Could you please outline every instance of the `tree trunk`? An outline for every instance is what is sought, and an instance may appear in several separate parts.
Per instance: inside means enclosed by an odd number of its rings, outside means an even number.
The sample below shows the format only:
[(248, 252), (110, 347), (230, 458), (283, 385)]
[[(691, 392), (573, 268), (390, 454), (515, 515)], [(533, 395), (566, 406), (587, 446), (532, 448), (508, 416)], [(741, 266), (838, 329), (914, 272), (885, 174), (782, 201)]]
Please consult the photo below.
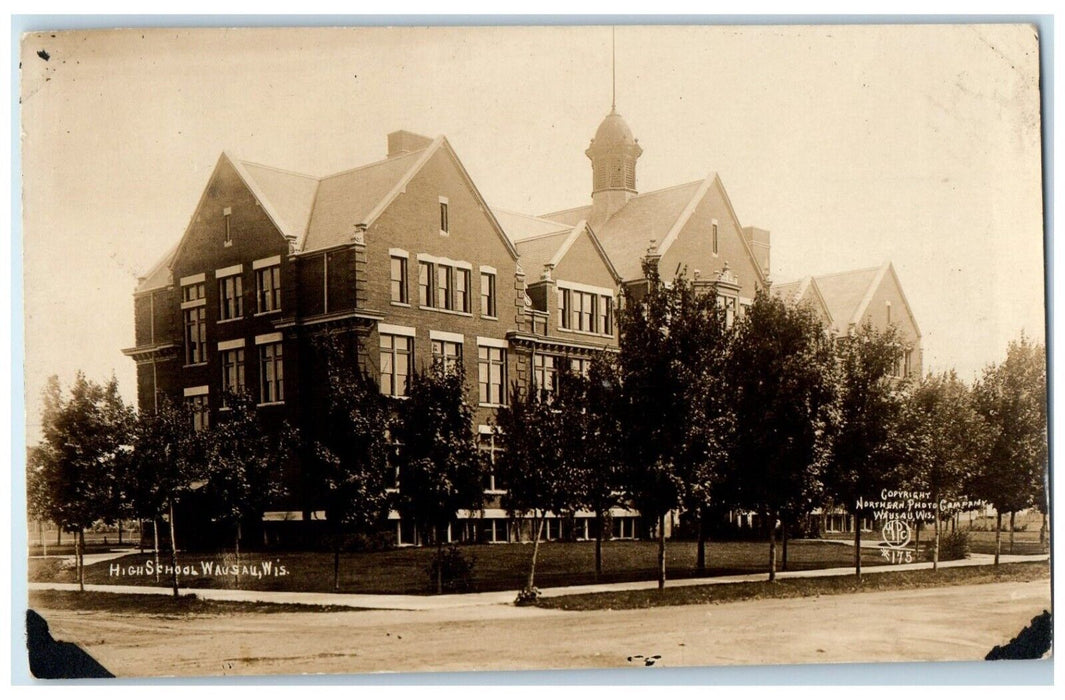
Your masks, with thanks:
[(769, 539), (769, 581), (775, 581), (776, 577), (776, 554), (775, 517), (767, 513), (766, 517)]
[(76, 561), (76, 565), (78, 577), (79, 591), (84, 592), (84, 560), (83, 556), (84, 546), (83, 528), (79, 528), (75, 537)]
[(857, 579), (861, 580), (861, 525), (859, 516), (855, 513), (854, 518), (854, 558), (855, 574)]
[(998, 566), (1000, 562), (1001, 544), (1001, 535), (1002, 513), (996, 509), (995, 549), (994, 565)]
[(61, 535), (62, 529), (57, 523), (57, 536), (56, 545), (57, 547), (61, 546)]
[(439, 532), (438, 526), (434, 534), (437, 546), (437, 552), (436, 556), (437, 560), (436, 573), (436, 592), (439, 596), (443, 591), (443, 570), (442, 539)]
[(339, 522), (334, 528), (334, 555), (333, 560), (334, 586), (334, 591), (339, 591), (340, 583), (340, 564), (341, 542), (341, 536)]
[(698, 536), (697, 559), (697, 569), (700, 574), (705, 574), (706, 568), (706, 539), (705, 514), (700, 507), (698, 517)]
[(1047, 515), (1044, 511), (1042, 514), (1042, 521), (1040, 531), (1040, 535), (1039, 540), (1041, 548), (1045, 547), (1046, 543), (1047, 527)]
[(660, 591), (665, 588), (666, 574), (665, 543), (665, 537), (664, 530), (666, 514), (664, 513), (659, 516), (658, 530), (658, 587)]
[(155, 571), (155, 578), (156, 582), (160, 582), (160, 563), (159, 540), (158, 517), (158, 513), (152, 518), (153, 526), (153, 539), (154, 549)]
[(236, 524), (235, 545), (236, 569), (236, 573), (235, 575), (237, 587), (239, 588), (240, 582), (240, 550), (241, 528), (240, 520), (238, 515)]
[(42, 548), (42, 553), (44, 557), (48, 557), (47, 548), (47, 542), (44, 536), (43, 521), (38, 519), (38, 526), (39, 540), (41, 544)]
[(530, 589), (534, 588), (536, 566), (540, 541), (544, 524), (544, 516), (537, 516), (534, 509), (534, 525), (533, 529), (534, 533), (534, 545), (528, 579), (527, 588)]
[(932, 566), (933, 570), (937, 570), (939, 561), (940, 537), (940, 520), (938, 508), (934, 514), (934, 536), (933, 557)]
[(122, 545), (122, 521), (120, 518), (118, 521), (118, 545)]
[(178, 563), (175, 528), (174, 506), (172, 497), (169, 501), (169, 525), (171, 541), (172, 584), (173, 594), (176, 599), (179, 595)]
[(782, 544), (782, 552), (781, 571), (787, 571), (788, 567), (788, 531), (786, 522), (782, 522), (781, 526)]
[(596, 580), (598, 580), (602, 573), (602, 553), (603, 527), (605, 519), (603, 513), (597, 510), (596, 515), (595, 555), (595, 570)]
[(1015, 517), (1015, 511), (1010, 510), (1010, 521), (1009, 544), (1009, 554), (1013, 555), (1014, 551), (1014, 547)]

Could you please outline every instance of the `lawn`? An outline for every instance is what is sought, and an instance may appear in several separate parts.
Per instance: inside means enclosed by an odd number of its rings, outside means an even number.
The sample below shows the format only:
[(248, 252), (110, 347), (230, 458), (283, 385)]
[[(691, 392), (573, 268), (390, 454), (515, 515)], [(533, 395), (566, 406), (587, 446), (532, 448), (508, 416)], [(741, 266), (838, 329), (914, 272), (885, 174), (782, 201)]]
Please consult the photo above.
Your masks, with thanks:
[(621, 610), (665, 606), (719, 603), (768, 598), (790, 598), (885, 590), (897, 590), (958, 585), (1030, 581), (1050, 578), (1049, 562), (1027, 562), (991, 566), (946, 568), (935, 571), (928, 569), (878, 573), (863, 576), (859, 583), (853, 576), (781, 579), (773, 583), (767, 581), (743, 583), (707, 585), (587, 594), (542, 598), (537, 603), (539, 607), (566, 610)]
[(341, 606), (203, 600), (193, 594), (183, 595), (177, 598), (167, 595), (145, 595), (66, 591), (30, 591), (28, 599), (30, 608), (37, 610), (77, 610), (84, 611), (99, 610), (115, 613), (136, 615), (173, 616), (198, 615), (226, 615), (246, 613), (333, 612), (350, 612), (358, 609)]
[[(231, 552), (212, 554), (181, 554), (178, 566), (189, 567), (189, 573), (180, 577), (182, 587), (327, 592), (333, 590), (333, 554), (326, 552), (292, 552), (242, 553), (242, 564), (272, 563), (273, 573), (260, 577), (242, 575), (239, 586), (234, 575), (207, 575), (204, 563), (230, 565), (236, 562)], [(427, 567), (435, 550), (431, 548), (403, 548), (380, 552), (343, 554), (341, 561), (341, 592), (423, 594), (431, 592)], [(667, 543), (667, 578), (764, 572), (768, 570), (768, 543), (755, 542), (709, 543), (707, 554), (708, 571), (701, 575), (696, 570), (696, 544), (678, 541)], [(517, 590), (525, 584), (532, 545), (461, 545), (462, 554), (475, 559), (471, 584), (474, 591)], [(540, 588), (594, 583), (594, 542), (549, 542), (541, 545), (536, 582)], [(647, 541), (610, 541), (603, 545), (604, 570), (599, 583), (656, 579), (657, 543)], [(151, 553), (130, 555), (86, 567), (86, 583), (134, 585), (170, 585), (165, 574), (158, 583), (153, 575), (146, 572)], [(845, 545), (816, 541), (796, 541), (789, 543), (789, 568), (794, 570), (849, 566), (853, 564), (853, 550)], [(32, 559), (29, 568), (29, 580), (75, 582), (74, 570), (55, 559)], [(863, 554), (863, 567), (882, 565), (886, 562), (874, 550)], [(286, 574), (277, 575), (282, 565)]]

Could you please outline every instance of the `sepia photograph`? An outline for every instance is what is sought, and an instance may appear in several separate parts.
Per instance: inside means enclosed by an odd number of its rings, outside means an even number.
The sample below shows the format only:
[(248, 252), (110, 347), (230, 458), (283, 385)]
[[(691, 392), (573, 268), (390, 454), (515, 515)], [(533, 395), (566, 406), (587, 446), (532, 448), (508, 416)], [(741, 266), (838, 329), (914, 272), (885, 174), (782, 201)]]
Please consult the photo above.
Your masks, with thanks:
[(1041, 678), (1052, 663), (1051, 540), (1048, 427), (1042, 43), (1039, 25), (1022, 23), (644, 24), (625, 23), (432, 26), (146, 27), (38, 30), (19, 37), (17, 83), (21, 170), (25, 447), (12, 497), (14, 520), (24, 523), (26, 609), (12, 609), (32, 678), (202, 679), (352, 674), (707, 668), (829, 664), (1028, 660), (1012, 673)]

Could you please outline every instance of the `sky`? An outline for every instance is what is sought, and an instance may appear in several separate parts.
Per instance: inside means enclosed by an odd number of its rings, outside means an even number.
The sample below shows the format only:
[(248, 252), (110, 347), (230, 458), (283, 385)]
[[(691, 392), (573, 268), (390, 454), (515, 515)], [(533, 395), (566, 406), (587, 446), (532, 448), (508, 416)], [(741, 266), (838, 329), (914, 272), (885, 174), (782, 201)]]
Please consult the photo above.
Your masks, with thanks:
[[(495, 207), (538, 214), (590, 203), (591, 169), (583, 151), (611, 105), (611, 29), (607, 26), (462, 28), (118, 30), (27, 35), (21, 53), (26, 420), (30, 445), (37, 440), (41, 388), (52, 373), (67, 387), (78, 370), (101, 382), (114, 374), (127, 401), (135, 401), (135, 364), (120, 351), (133, 344), (133, 291), (137, 279), (182, 236), (220, 153), (320, 177), (385, 157), (387, 133), (399, 129), (447, 137), (487, 201)], [(966, 381), (1005, 355), (1007, 344), (1022, 332), (1042, 343), (1045, 337), (1038, 36), (1028, 25), (864, 26), (618, 26), (615, 33), (616, 103), (644, 150), (637, 167), (637, 188), (644, 192), (720, 174), (741, 223), (771, 230), (771, 278), (778, 281), (893, 262), (920, 328), (926, 370), (956, 369)]]

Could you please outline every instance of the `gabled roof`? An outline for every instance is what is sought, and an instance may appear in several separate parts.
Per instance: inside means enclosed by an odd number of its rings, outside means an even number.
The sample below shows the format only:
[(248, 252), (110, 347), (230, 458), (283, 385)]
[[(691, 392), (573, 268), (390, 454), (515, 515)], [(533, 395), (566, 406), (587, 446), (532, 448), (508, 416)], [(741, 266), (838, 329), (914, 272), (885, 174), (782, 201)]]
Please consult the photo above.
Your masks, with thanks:
[(320, 180), (312, 176), (296, 173), (238, 159), (226, 154), (232, 164), (266, 212), (284, 236), (291, 237), (302, 242), (307, 232), (307, 228)]
[(893, 266), (888, 260), (880, 266), (819, 276), (813, 279), (831, 314), (835, 330), (840, 333), (845, 333), (851, 325), (860, 324), (874, 295), (886, 278), (890, 276), (896, 287), (915, 331), (920, 337), (920, 330)]
[(579, 237), (587, 234), (616, 283), (620, 284), (622, 280), (611, 260), (595, 234), (585, 221), (581, 220), (571, 228), (567, 228), (551, 233), (528, 237), (515, 244), (519, 254), (519, 261), (527, 275), (531, 276), (532, 281), (539, 279), (546, 265), (550, 264), (553, 268), (557, 267)]
[(354, 234), (354, 225), (366, 222), (377, 207), (415, 167), (420, 165), (430, 150), (435, 150), (431, 147), (418, 151), (406, 153), (322, 178), (318, 184), (317, 195), (306, 231), (306, 237), (300, 239), (299, 250), (310, 251), (350, 243)]
[(510, 239), (516, 244), (525, 239), (546, 234), (568, 232), (574, 224), (566, 224), (555, 221), (498, 208), (492, 207), (492, 212)]
[(154, 265), (144, 276), (138, 278), (138, 283), (135, 289), (135, 294), (141, 293), (170, 286), (173, 282), (170, 266), (177, 251), (178, 244), (174, 244)]
[[(223, 151), (215, 168), (224, 161), (230, 163), (283, 236), (294, 238), (296, 251), (307, 252), (351, 243), (357, 226), (367, 227), (380, 216), (435, 153), (443, 149), (454, 161), (462, 176), (487, 215), (501, 240), (513, 257), (518, 258), (516, 249), (445, 138), (440, 135), (424, 149), (408, 152), (322, 178), (292, 172), (238, 159)], [(181, 247), (180, 243), (157, 262), (136, 289), (141, 291), (158, 286), (170, 283), (169, 268)], [(205, 189), (192, 217), (207, 195)], [(550, 224), (557, 229), (563, 228), (557, 224)]]
[[(600, 243), (624, 280), (638, 279), (642, 276), (641, 263), (653, 237), (660, 253), (662, 249), (662, 244), (685, 215), (689, 216), (705, 191), (705, 181), (696, 181), (635, 196), (596, 229)], [(591, 212), (591, 206), (587, 206), (543, 215), (543, 218), (568, 223), (585, 219)]]
[(815, 278), (832, 318), (835, 330), (840, 333), (846, 332), (857, 310), (871, 289), (875, 290), (874, 283), (881, 268), (874, 267), (819, 276)]
[(835, 328), (835, 321), (816, 280), (812, 276), (807, 276), (802, 279), (786, 283), (775, 284), (771, 287), (773, 293), (788, 302), (797, 304), (808, 300), (820, 309), (828, 321), (830, 327)]

